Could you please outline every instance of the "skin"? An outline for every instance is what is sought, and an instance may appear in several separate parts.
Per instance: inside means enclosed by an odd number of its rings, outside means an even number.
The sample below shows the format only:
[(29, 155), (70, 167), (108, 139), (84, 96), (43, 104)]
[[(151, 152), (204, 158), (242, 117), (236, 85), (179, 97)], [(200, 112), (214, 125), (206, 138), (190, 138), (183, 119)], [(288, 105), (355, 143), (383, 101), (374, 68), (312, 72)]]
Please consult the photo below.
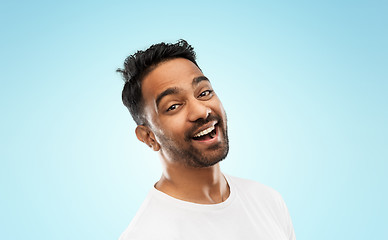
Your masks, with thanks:
[[(145, 76), (142, 82), (142, 92), (144, 103), (144, 113), (147, 121), (146, 125), (137, 126), (136, 131), (137, 138), (158, 153), (162, 164), (163, 172), (161, 178), (155, 185), (157, 189), (173, 197), (186, 201), (203, 204), (213, 204), (222, 202), (228, 198), (230, 191), (226, 180), (220, 170), (219, 161), (226, 157), (228, 150), (227, 126), (225, 112), (219, 99), (213, 90), (210, 83), (196, 65), (187, 59), (177, 58), (160, 63), (149, 73)], [(217, 135), (212, 139), (199, 141), (192, 138), (195, 134), (212, 126), (215, 126)], [(163, 92), (165, 96), (160, 97)]]

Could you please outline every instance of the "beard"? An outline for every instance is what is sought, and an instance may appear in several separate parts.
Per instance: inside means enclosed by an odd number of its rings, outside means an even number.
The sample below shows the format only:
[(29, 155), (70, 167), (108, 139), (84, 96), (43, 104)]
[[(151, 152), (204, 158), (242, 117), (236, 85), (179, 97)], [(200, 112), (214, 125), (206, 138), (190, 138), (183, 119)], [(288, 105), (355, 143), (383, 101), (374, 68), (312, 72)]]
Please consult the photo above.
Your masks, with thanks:
[[(229, 144), (227, 128), (226, 123), (226, 115), (225, 118), (225, 123), (221, 117), (213, 115), (209, 115), (207, 119), (198, 119), (192, 127), (185, 134), (184, 143), (182, 144), (170, 137), (165, 135), (159, 136), (159, 140), (161, 145), (165, 148), (165, 151), (173, 161), (183, 163), (186, 167), (201, 168), (209, 167), (214, 165), (226, 158), (229, 151)], [(208, 148), (205, 152), (201, 151), (193, 146), (192, 141), (194, 141), (192, 137), (197, 129), (204, 125), (213, 120), (217, 121), (217, 128), (218, 134), (222, 137), (222, 141)]]

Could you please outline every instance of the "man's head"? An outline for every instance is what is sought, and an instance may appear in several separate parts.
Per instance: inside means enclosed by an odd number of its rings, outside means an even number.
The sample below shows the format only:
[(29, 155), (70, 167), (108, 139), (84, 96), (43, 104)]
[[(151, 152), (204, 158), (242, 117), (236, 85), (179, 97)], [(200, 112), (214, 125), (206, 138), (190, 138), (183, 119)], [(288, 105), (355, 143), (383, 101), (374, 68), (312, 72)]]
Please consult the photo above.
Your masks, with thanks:
[(173, 163), (184, 164), (191, 167), (206, 167), (211, 166), (225, 158), (228, 152), (228, 142), (226, 116), (222, 104), (213, 90), (209, 80), (205, 77), (195, 61), (195, 54), (192, 47), (182, 40), (175, 44), (167, 44), (163, 43), (154, 45), (145, 51), (139, 51), (126, 59), (124, 70), (120, 69), (126, 81), (122, 95), (124, 103), (128, 108), (137, 124), (136, 133), (138, 139), (160, 153), (165, 160)]
[(185, 40), (181, 40), (174, 44), (162, 43), (153, 45), (144, 51), (138, 51), (134, 54), (127, 57), (125, 60), (123, 69), (119, 69), (116, 71), (121, 73), (125, 82), (125, 84), (122, 93), (122, 100), (124, 104), (128, 109), (137, 125), (142, 125), (147, 124), (143, 114), (143, 101), (141, 91), (143, 78), (156, 67), (159, 63), (176, 58), (184, 58), (189, 60), (197, 66), (195, 53), (192, 46), (190, 46)]

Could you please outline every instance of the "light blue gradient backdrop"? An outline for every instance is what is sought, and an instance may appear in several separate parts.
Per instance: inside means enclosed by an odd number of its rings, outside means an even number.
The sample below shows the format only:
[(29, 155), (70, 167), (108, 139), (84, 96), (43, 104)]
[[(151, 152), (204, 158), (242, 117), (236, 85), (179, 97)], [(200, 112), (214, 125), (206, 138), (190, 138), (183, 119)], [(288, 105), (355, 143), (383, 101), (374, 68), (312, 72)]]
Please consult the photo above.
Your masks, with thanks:
[(195, 47), (200, 65), (218, 93), (228, 114), (231, 147), (230, 156), (220, 165), (225, 173), (259, 181), (278, 190), (286, 201), (294, 223), (297, 239), (387, 239), (387, 205), (388, 115), (387, 107), (388, 5), (386, 1), (241, 1), (237, 3), (222, 1), (165, 1), (136, 3), (129, 1), (2, 1), (0, 11), (1, 39), (0, 89), (1, 125), (1, 156), (0, 239), (116, 239), (127, 226), (154, 182), (158, 180), (161, 171), (157, 155), (137, 140), (134, 134), (135, 125), (120, 99), (123, 82), (115, 70), (122, 65), (126, 56), (159, 41), (175, 41), (183, 37)]

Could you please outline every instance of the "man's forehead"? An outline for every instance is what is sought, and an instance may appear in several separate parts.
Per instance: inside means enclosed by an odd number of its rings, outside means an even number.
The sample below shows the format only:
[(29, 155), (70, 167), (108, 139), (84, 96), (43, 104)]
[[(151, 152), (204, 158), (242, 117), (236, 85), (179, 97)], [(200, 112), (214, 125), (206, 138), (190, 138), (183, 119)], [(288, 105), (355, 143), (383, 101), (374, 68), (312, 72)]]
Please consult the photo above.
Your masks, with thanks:
[(165, 90), (169, 88), (183, 88), (183, 86), (188, 84), (193, 85), (205, 80), (209, 81), (202, 73), (200, 69), (192, 62), (186, 59), (181, 58), (177, 58), (163, 62), (158, 65), (149, 73), (144, 77), (142, 85), (142, 90), (144, 97), (150, 94), (154, 96)]

